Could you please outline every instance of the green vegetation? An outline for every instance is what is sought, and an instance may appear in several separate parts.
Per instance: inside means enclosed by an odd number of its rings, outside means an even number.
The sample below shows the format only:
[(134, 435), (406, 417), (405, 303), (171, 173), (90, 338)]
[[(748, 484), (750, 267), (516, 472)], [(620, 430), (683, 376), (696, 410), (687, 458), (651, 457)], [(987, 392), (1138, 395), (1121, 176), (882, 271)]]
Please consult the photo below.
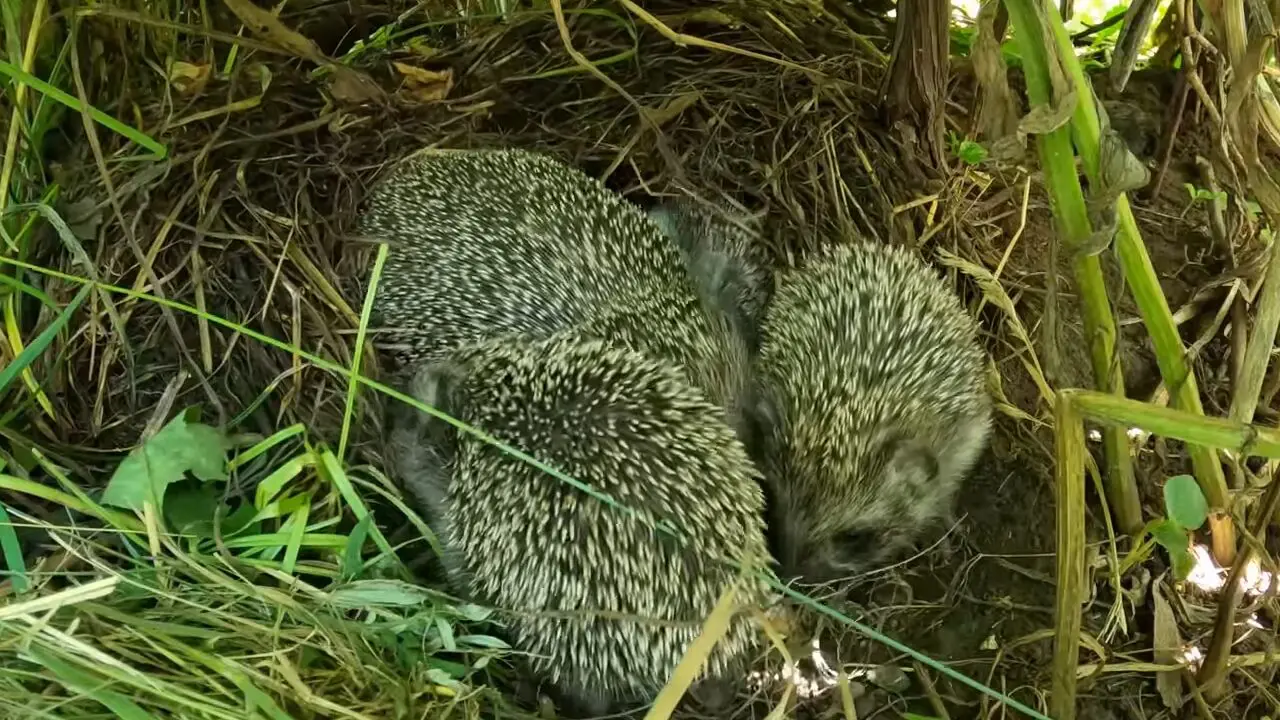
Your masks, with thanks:
[[(1137, 104), (1139, 76), (1114, 69), (1129, 21), (1122, 6), (1064, 24), (1055, 4), (1006, 0), (1000, 23), (950, 28), (953, 91), (939, 145), (955, 159), (945, 173), (901, 152), (902, 128), (884, 126), (875, 108), (893, 39), (845, 14), (790, 3), (692, 8), (664, 1), (561, 8), (561, 3), (337, 3), (303, 11), (289, 3), (0, 0), (0, 398), (0, 716), (85, 718), (534, 717), (519, 689), (520, 655), (503, 640), (503, 610), (452, 598), (439, 577), (440, 542), (385, 470), (383, 410), (395, 401), (444, 417), (385, 384), (369, 307), (387, 251), (350, 238), (357, 202), (384, 164), (421, 145), (530, 145), (565, 155), (626, 192), (718, 192), (766, 213), (779, 267), (833, 238), (909, 241), (950, 268), (990, 333), (991, 385), (1002, 423), (991, 466), (976, 480), (960, 541), (871, 578), (867, 605), (774, 585), (804, 612), (788, 623), (765, 622), (774, 649), (762, 668), (841, 646), (837, 688), (809, 701), (852, 718), (862, 703), (911, 720), (950, 716), (1090, 717), (1076, 684), (1091, 661), (1090, 695), (1113, 703), (1154, 678), (1171, 713), (1177, 699), (1226, 717), (1269, 695), (1265, 678), (1231, 656), (1249, 651), (1235, 622), (1243, 575), (1277, 567), (1263, 542), (1280, 510), (1280, 488), (1248, 456), (1280, 457), (1274, 405), (1280, 377), (1270, 363), (1280, 318), (1276, 92), (1273, 42), (1240, 0), (1220, 4), (1190, 37), (1176, 6), (1155, 8), (1155, 30), (1138, 39), (1151, 72), (1183, 79), (1159, 101), (1157, 158), (1138, 158), (1120, 137), (1127, 120), (1103, 103)], [(1191, 544), (1207, 537), (1227, 588), (1202, 602), (1182, 636), (1206, 639), (1201, 665), (1169, 665), (1125, 588), (1139, 574), (1187, 579)], [(624, 512), (626, 505), (447, 416), (447, 420)], [(906, 667), (911, 691), (868, 689), (875, 664)], [(776, 679), (754, 700), (780, 709), (798, 690)], [(694, 654), (653, 717), (666, 717), (697, 665)], [(1157, 660), (1135, 674), (1118, 661), (1138, 643)], [(1087, 477), (1099, 491), (1098, 527), (1086, 526)], [(1199, 153), (1218, 171), (1191, 177), (1179, 162)], [(1101, 463), (1089, 453), (1085, 422), (1101, 424)], [(1154, 366), (1145, 378), (1132, 347), (1150, 348)], [(1103, 91), (1108, 72), (1125, 76), (1130, 89)], [(1171, 442), (1157, 459), (1145, 432)], [(1055, 335), (1075, 328), (1079, 348)]]

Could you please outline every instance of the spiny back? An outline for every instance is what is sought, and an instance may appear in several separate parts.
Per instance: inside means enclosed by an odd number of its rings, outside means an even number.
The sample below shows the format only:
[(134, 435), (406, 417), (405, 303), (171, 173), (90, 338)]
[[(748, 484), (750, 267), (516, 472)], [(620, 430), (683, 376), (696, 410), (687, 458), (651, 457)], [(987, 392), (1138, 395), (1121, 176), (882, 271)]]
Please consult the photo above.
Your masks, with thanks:
[(631, 304), (660, 288), (669, 290), (683, 279), (670, 271), (680, 265), (676, 250), (636, 208), (589, 177), (546, 156), (517, 150), (430, 151), (406, 158), (374, 191), (363, 219), (363, 234), (392, 243), (374, 307), (387, 326), (398, 329), (389, 341), (400, 345), (398, 356), (405, 364), (425, 360), (466, 342), (509, 332), (544, 335), (588, 319), (601, 310)]
[[(454, 569), (478, 601), (516, 612), (507, 623), (517, 648), (533, 654), (535, 667), (572, 695), (593, 694), (611, 701), (648, 700), (663, 686), (736, 571), (716, 558), (766, 561), (762, 495), (748, 455), (715, 408), (670, 364), (570, 334), (537, 341), (503, 339), (467, 346), (449, 355), (458, 378), (446, 392), (448, 412), (607, 494), (640, 514), (638, 520), (472, 436), (459, 434), (448, 494), (448, 539)], [(735, 673), (756, 640), (749, 622), (740, 618), (714, 652), (709, 667), (712, 677)], [(768, 589), (755, 582), (738, 597), (745, 603), (763, 603)], [(684, 545), (650, 528), (662, 521), (683, 529)]]
[(835, 249), (783, 277), (767, 315), (758, 369), (773, 427), (763, 469), (777, 495), (775, 520), (784, 554), (822, 576), (824, 565), (851, 571), (911, 538), (922, 525), (948, 511), (953, 492), (983, 447), (989, 424), (989, 401), (984, 390), (983, 356), (973, 323), (952, 291), (912, 252), (894, 246), (860, 243)]
[(374, 307), (381, 324), (392, 329), (383, 342), (395, 346), (402, 366), (430, 361), (466, 343), (513, 333), (539, 339), (572, 327), (671, 361), (728, 413), (736, 427), (749, 388), (747, 344), (727, 318), (702, 301), (674, 243), (641, 210), (581, 172), (546, 156), (518, 150), (476, 151), (425, 151), (410, 157), (382, 182), (372, 195), (363, 220), (363, 233), (391, 244)]

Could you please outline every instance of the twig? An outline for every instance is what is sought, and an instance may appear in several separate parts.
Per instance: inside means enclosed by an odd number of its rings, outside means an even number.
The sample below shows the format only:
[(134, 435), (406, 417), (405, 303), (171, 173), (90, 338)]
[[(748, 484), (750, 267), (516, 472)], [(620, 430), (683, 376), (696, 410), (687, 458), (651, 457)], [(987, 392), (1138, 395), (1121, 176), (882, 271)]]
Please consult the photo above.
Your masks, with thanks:
[[(774, 64), (804, 73), (815, 79), (828, 79), (824, 73), (784, 59), (778, 58), (689, 35), (675, 31), (656, 17), (643, 9), (630, 0), (620, 0), (620, 4), (646, 24), (680, 47), (686, 45), (736, 54)], [(554, 6), (559, 8), (559, 0), (552, 0)]]
[(641, 104), (619, 84), (593, 64), (574, 47), (562, 6), (561, 0), (550, 0), (562, 42), (566, 51), (574, 61), (629, 102), (636, 110), (642, 124), (653, 132), (659, 152), (667, 163), (669, 168), (679, 179), (683, 179), (684, 174), (682, 166), (667, 142), (660, 128)]

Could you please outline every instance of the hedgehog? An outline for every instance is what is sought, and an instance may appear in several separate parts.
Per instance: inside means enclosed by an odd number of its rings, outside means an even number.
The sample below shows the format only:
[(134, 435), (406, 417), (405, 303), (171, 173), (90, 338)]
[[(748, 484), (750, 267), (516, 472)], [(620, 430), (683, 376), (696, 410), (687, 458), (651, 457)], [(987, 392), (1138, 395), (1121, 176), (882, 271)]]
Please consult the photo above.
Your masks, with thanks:
[(709, 283), (689, 275), (678, 246), (639, 208), (580, 171), (542, 154), (512, 149), (455, 151), (430, 149), (416, 153), (397, 166), (373, 192), (361, 220), (362, 234), (391, 244), (373, 309), (388, 332), (382, 335), (397, 364), (406, 369), (429, 362), (466, 343), (502, 335), (545, 337), (568, 328), (613, 334), (614, 341), (673, 361), (727, 416), (734, 429), (742, 429), (751, 391), (749, 349), (732, 318), (701, 291)]
[(694, 278), (707, 303), (729, 315), (752, 350), (757, 348), (759, 327), (769, 296), (771, 280), (763, 254), (763, 243), (757, 226), (742, 219), (730, 218), (719, 208), (705, 206), (687, 198), (664, 200), (648, 209), (648, 216), (678, 245), (688, 274)]
[(765, 317), (756, 374), (761, 385), (757, 419), (760, 434), (759, 463), (769, 491), (771, 541), (783, 575), (817, 583), (855, 576), (909, 546), (926, 526), (948, 516), (955, 493), (985, 447), (990, 425), (990, 400), (984, 389), (984, 360), (975, 325), (957, 298), (922, 260), (904, 248), (862, 242), (825, 251), (804, 267), (783, 272)]
[[(760, 569), (770, 564), (764, 525), (764, 502), (756, 468), (717, 408), (671, 363), (569, 331), (538, 339), (510, 335), (466, 344), (416, 369), (410, 391), (415, 397), (593, 487), (636, 513), (627, 514), (474, 436), (420, 414), (416, 426), (401, 426), (392, 441), (408, 458), (400, 462), (412, 491), (443, 509), (444, 560), (459, 595), (499, 610), (513, 646), (530, 656), (534, 671), (573, 714), (602, 715), (632, 703), (649, 702), (667, 681), (726, 587), (739, 577), (732, 560)], [(696, 690), (705, 698), (735, 686), (760, 643), (751, 620), (739, 614), (712, 653)], [(744, 578), (735, 599), (742, 605), (759, 607), (773, 599), (767, 584), (755, 574)], [(678, 529), (678, 539), (655, 530), (659, 525)], [(439, 450), (435, 456), (422, 455), (424, 446)]]

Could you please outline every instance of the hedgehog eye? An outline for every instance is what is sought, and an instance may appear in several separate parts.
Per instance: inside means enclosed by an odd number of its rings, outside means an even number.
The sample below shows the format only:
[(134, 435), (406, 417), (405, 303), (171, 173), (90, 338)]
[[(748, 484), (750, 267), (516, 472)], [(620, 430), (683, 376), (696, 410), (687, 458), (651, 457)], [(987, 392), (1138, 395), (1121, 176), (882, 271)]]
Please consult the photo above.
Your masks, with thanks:
[(847, 558), (860, 556), (870, 553), (878, 542), (878, 533), (870, 530), (857, 529), (843, 532), (836, 536), (833, 541), (834, 548), (839, 555)]

